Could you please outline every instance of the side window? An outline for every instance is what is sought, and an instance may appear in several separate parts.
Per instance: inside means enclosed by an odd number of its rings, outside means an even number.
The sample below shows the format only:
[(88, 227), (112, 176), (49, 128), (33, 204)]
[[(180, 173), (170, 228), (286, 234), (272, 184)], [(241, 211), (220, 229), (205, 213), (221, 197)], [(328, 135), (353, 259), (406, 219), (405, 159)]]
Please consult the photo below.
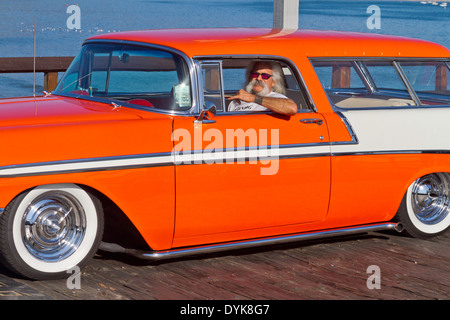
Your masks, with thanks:
[(448, 62), (440, 61), (405, 61), (399, 63), (408, 80), (411, 84), (422, 105), (450, 104), (450, 71)]
[(395, 68), (392, 62), (372, 62), (364, 62), (364, 65), (368, 72), (373, 82), (376, 91), (383, 92), (391, 90), (404, 91), (402, 92), (407, 93), (407, 89), (398, 72)]
[(374, 94), (387, 102), (387, 106), (415, 106), (416, 104), (409, 92), (399, 73), (395, 67), (392, 61), (367, 61), (362, 63), (361, 64), (366, 68), (374, 90)]
[(343, 108), (365, 108), (414, 106), (415, 102), (402, 79), (392, 61), (351, 61), (313, 60), (312, 62), (316, 72), (330, 100), (337, 106)]
[(356, 63), (349, 61), (331, 61), (329, 62), (319, 62), (315, 63), (315, 69), (318, 76), (324, 88), (328, 90), (337, 89), (348, 89), (357, 90), (361, 92), (369, 92), (365, 85), (358, 73), (356, 69), (357, 66)]
[(422, 105), (437, 105), (450, 104), (450, 61), (420, 61), (416, 60), (412, 61), (365, 60), (357, 61), (338, 61), (317, 59), (312, 62), (317, 75), (330, 100), (338, 107), (345, 108), (404, 107)]
[[(228, 107), (231, 101), (228, 98), (235, 95), (241, 89), (245, 90), (249, 80), (249, 73), (248, 69), (252, 66), (255, 61), (254, 59), (229, 58), (218, 61), (202, 61), (201, 64), (203, 87), (203, 94), (205, 102), (209, 101), (215, 104), (218, 111), (229, 112)], [(280, 78), (276, 87), (273, 91), (281, 94), (293, 100), (297, 103), (298, 109), (311, 110), (302, 85), (300, 85), (295, 74), (292, 70), (289, 65), (281, 61), (263, 60), (269, 62), (274, 62), (278, 64), (280, 72)]]

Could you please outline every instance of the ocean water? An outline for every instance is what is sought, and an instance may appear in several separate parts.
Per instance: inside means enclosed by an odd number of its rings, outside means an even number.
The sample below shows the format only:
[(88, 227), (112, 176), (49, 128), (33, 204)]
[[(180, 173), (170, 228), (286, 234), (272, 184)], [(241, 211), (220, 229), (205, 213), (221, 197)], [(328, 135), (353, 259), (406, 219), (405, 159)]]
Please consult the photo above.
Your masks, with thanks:
[[(125, 1), (105, 0), (0, 0), (0, 57), (33, 56), (33, 25), (36, 18), (36, 56), (72, 56), (76, 55), (83, 41), (90, 36), (101, 33), (132, 30), (166, 28), (231, 27), (258, 27), (271, 28), (273, 23), (273, 0), (261, 0), (257, 1), (239, 0), (132, 0)], [(406, 36), (433, 41), (450, 48), (450, 7), (441, 6), (442, 2), (435, 4), (415, 1), (307, 0), (300, 0), (299, 11), (299, 27), (306, 29), (325, 29), (387, 34)], [(33, 90), (33, 74), (0, 74), (0, 97), (6, 97), (32, 95)], [(79, 5), (81, 29), (69, 29), (67, 23), (71, 16), (66, 9), (71, 5)], [(369, 29), (366, 22), (373, 13), (367, 13), (367, 9), (371, 4), (380, 7), (380, 29)], [(36, 92), (42, 91), (43, 75), (39, 73), (36, 78)]]

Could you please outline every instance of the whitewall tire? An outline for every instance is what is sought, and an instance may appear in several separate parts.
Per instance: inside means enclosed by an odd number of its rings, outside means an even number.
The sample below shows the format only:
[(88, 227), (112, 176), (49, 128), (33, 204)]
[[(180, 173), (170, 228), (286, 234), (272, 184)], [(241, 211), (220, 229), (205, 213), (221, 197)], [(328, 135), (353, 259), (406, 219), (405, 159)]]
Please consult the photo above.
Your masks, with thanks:
[(403, 227), (405, 232), (411, 236), (424, 239), (439, 235), (445, 232), (450, 226), (450, 173), (433, 173), (422, 177), (414, 181), (409, 187), (404, 197), (396, 217)]
[(80, 268), (91, 259), (97, 250), (103, 233), (103, 213), (100, 201), (95, 197), (77, 185), (71, 184), (56, 184), (36, 187), (16, 197), (5, 209), (0, 218), (0, 253), (1, 261), (11, 270), (25, 277), (33, 279), (52, 279), (70, 276), (67, 271), (76, 266)]

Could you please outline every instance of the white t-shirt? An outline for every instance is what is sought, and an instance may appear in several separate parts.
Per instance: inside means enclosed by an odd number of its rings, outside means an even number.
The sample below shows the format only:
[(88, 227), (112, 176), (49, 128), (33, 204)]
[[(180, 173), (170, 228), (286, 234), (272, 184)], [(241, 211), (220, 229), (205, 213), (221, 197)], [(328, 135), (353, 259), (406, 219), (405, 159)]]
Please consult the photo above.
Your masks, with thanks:
[[(235, 100), (231, 101), (228, 107), (228, 111), (268, 111), (271, 110), (267, 108), (253, 102), (246, 102), (239, 100)], [(288, 98), (282, 94), (273, 91), (263, 97), (283, 98), (286, 99)]]

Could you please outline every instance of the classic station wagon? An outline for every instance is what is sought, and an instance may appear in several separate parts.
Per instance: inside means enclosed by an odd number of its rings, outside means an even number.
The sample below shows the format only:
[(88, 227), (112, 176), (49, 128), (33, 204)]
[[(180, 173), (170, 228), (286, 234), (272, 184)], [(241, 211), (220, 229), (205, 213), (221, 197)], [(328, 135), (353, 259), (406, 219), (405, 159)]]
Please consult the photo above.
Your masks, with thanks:
[[(345, 234), (394, 229), (412, 236), (426, 238), (441, 234), (449, 228), (450, 146), (450, 52), (445, 47), (425, 41), (381, 35), (303, 30), (293, 32), (259, 29), (192, 29), (137, 31), (95, 36), (87, 40), (54, 91), (43, 96), (0, 100), (0, 122), (2, 155), (0, 162), (0, 261), (16, 273), (36, 280), (67, 276), (66, 270), (86, 264), (99, 248), (106, 251), (125, 252), (146, 259), (158, 259)], [(283, 87), (283, 95), (297, 105), (297, 112), (283, 114), (266, 109), (238, 111), (230, 106), (249, 80), (248, 67), (256, 62), (269, 62), (279, 67), (279, 75), (250, 72), (250, 78), (276, 82)], [(253, 95), (254, 102), (269, 101), (265, 97)]]

